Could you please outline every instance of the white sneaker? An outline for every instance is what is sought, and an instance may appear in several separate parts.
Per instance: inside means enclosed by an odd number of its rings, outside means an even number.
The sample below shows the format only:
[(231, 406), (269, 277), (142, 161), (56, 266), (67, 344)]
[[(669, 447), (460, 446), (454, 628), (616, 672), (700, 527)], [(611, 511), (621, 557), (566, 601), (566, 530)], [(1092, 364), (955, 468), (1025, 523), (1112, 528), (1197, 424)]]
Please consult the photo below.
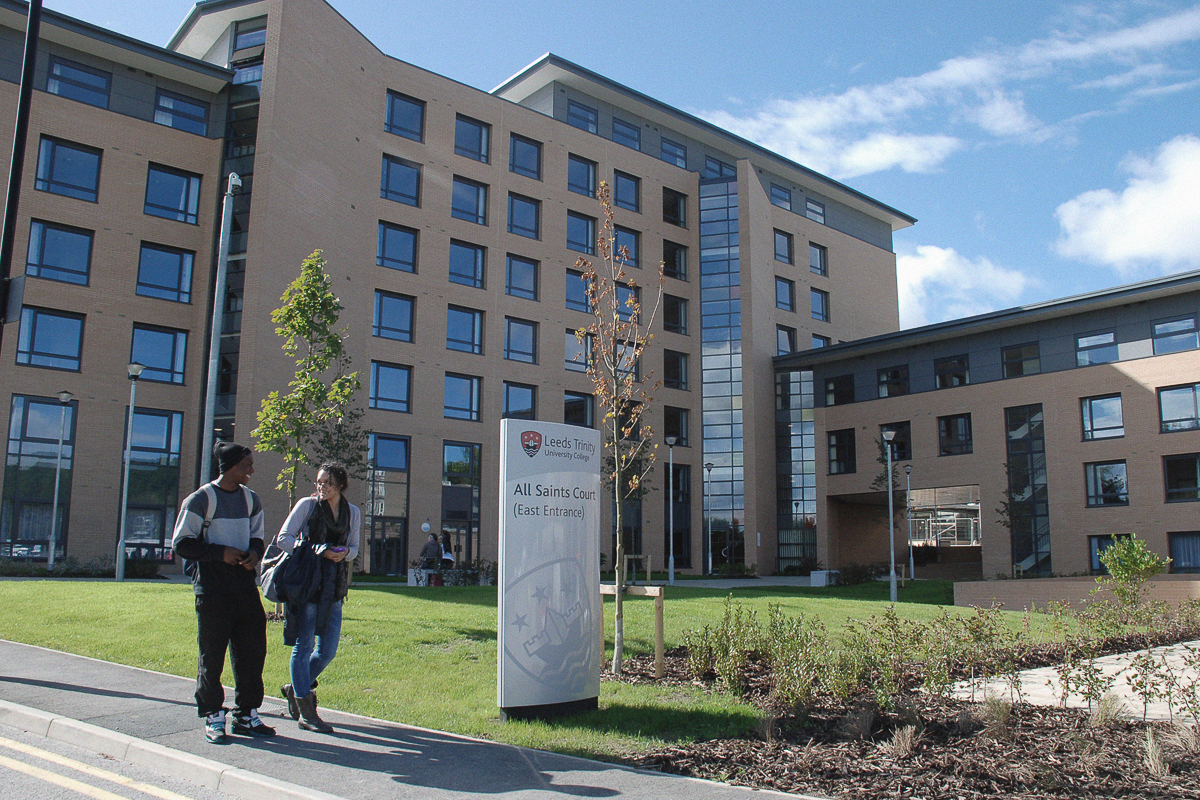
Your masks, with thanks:
[(222, 709), (206, 716), (205, 727), (205, 735), (207, 742), (215, 744), (223, 744), (227, 742), (226, 733), (226, 711)]

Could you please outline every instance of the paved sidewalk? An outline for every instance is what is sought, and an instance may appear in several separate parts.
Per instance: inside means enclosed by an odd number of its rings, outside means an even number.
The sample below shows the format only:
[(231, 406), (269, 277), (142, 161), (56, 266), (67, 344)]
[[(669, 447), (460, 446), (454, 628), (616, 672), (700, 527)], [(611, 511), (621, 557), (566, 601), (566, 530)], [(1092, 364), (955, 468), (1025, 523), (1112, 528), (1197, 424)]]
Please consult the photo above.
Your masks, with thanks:
[[(1019, 693), (1004, 679), (959, 683), (955, 685), (954, 697), (981, 700), (990, 695), (1005, 698), (1019, 697), (1021, 701), (1035, 705), (1052, 706), (1062, 705), (1062, 689), (1058, 673), (1054, 667), (1045, 667), (1019, 672)], [(1128, 666), (1139, 653), (1123, 653), (1096, 658), (1095, 662), (1105, 676), (1112, 678), (1110, 691), (1123, 701), (1129, 716), (1141, 719), (1144, 710), (1147, 720), (1183, 719), (1177, 702), (1172, 715), (1170, 706), (1163, 700), (1145, 705), (1133, 690), (1127, 678), (1135, 673)], [(1188, 648), (1200, 648), (1200, 640), (1156, 648), (1146, 651), (1157, 661), (1164, 662), (1185, 686), (1200, 683), (1200, 670), (1195, 658), (1188, 658)], [(1088, 701), (1074, 690), (1067, 697), (1066, 705), (1075, 708), (1088, 708)]]
[(46, 735), (134, 763), (145, 764), (235, 796), (260, 800), (313, 800), (411, 798), (442, 800), (498, 795), (515, 800), (548, 800), (562, 797), (721, 800), (799, 796), (756, 790), (629, 768), (481, 740), (322, 709), (322, 716), (338, 730), (333, 736), (300, 731), (290, 718), (282, 719), (284, 701), (269, 698), (260, 711), (280, 734), (263, 740), (231, 736), (228, 746), (207, 745), (193, 703), (193, 680), (0, 640), (0, 724)]

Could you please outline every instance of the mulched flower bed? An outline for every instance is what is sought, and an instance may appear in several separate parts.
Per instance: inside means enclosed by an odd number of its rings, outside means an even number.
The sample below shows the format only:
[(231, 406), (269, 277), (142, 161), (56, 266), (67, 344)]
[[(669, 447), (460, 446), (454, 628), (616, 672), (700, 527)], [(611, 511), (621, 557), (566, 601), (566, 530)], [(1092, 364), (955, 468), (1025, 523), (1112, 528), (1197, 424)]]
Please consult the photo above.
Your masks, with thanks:
[[(772, 702), (770, 670), (756, 663), (745, 673), (745, 699), (763, 710), (765, 722), (755, 736), (673, 746), (625, 759), (632, 766), (786, 792), (858, 800), (881, 798), (977, 799), (982, 798), (1131, 798), (1164, 799), (1200, 798), (1200, 741), (1178, 742), (1173, 725), (1124, 719), (1099, 727), (1087, 711), (1013, 704), (1007, 720), (999, 721), (1004, 712), (986, 704), (941, 699), (916, 691), (905, 691), (896, 711), (882, 711), (866, 701), (840, 705), (825, 697), (801, 714)], [(697, 680), (688, 672), (686, 648), (680, 647), (667, 653), (665, 677), (654, 679), (653, 657), (626, 658), (622, 676), (604, 675), (605, 679), (666, 686), (699, 685), (717, 691), (713, 675)], [(1146, 764), (1147, 728), (1152, 728), (1168, 770), (1155, 776)], [(1022, 668), (1051, 665), (1062, 648), (1046, 647), (1031, 651), (1022, 661)], [(1166, 642), (1141, 639), (1111, 641), (1103, 650), (1117, 652)], [(910, 743), (897, 731), (914, 724), (919, 733)]]

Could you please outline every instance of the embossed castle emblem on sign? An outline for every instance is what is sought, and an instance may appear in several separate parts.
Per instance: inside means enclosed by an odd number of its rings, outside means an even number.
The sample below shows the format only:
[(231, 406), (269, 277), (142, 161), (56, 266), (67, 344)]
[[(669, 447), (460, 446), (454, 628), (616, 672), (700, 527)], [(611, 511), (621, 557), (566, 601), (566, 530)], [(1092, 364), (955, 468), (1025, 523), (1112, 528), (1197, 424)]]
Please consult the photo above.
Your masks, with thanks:
[(539, 451), (542, 444), (542, 435), (534, 431), (524, 431), (521, 435), (521, 444), (526, 454), (532, 459)]
[(581, 592), (587, 585), (578, 561), (564, 559), (547, 563), (520, 577), (506, 590), (506, 601), (508, 634), (505, 648), (507, 657), (535, 683), (568, 694), (584, 692), (594, 660), (591, 611)]

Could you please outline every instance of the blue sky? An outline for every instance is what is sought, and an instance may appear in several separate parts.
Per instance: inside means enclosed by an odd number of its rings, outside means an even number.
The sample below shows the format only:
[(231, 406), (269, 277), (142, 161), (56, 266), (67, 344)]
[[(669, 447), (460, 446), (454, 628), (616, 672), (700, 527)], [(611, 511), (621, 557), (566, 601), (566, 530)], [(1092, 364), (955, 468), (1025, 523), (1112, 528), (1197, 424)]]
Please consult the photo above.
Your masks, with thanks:
[[(414, 3), (376, 0), (333, 0), (334, 7), (385, 53), (488, 91), (546, 52), (552, 52), (663, 101), (725, 127), (918, 218), (918, 224), (895, 235), (903, 328), (1200, 268), (1200, 4), (1167, 0), (1095, 3), (1003, 2), (969, 4), (931, 0), (916, 5), (864, 0), (852, 4), (801, 2), (728, 3), (711, 0), (643, 0)], [(185, 0), (45, 0), (47, 7), (159, 45), (165, 44), (193, 5)]]

